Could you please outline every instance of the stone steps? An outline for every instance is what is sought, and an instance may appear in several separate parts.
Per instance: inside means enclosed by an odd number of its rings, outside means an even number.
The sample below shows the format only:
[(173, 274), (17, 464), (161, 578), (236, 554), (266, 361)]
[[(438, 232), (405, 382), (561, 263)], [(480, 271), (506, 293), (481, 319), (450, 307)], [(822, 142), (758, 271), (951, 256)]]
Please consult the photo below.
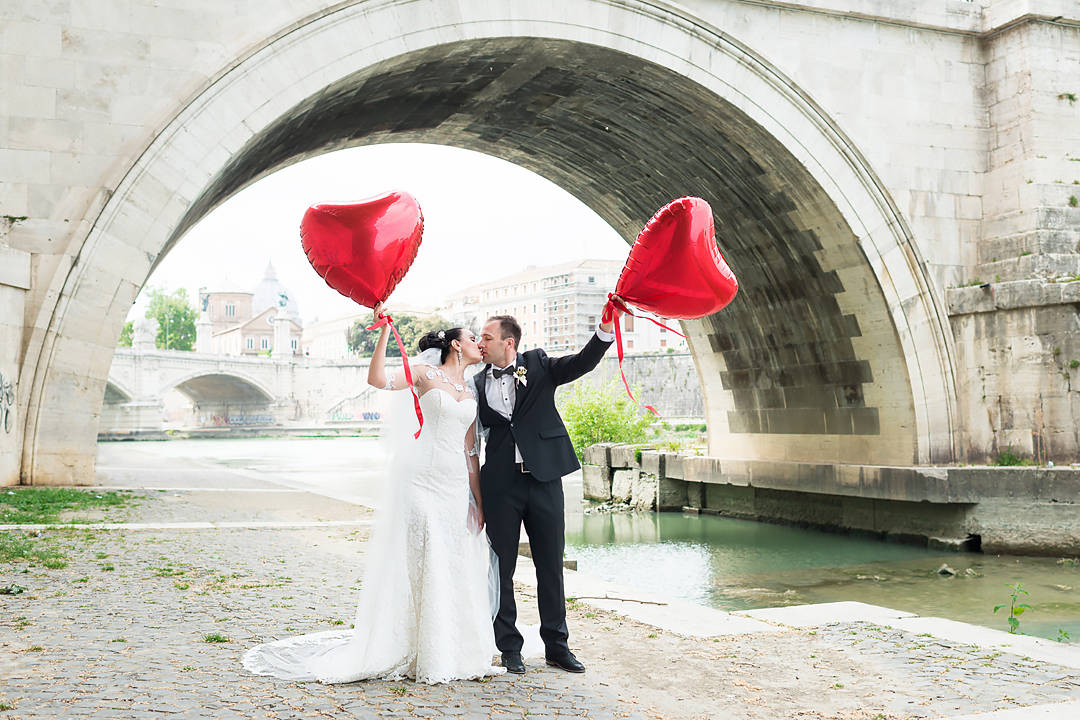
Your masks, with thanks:
[(1080, 275), (1080, 253), (1045, 253), (1024, 255), (1008, 259), (983, 263), (976, 266), (971, 281), (974, 285), (976, 280), (996, 283), (1032, 279), (1058, 279)]
[(1053, 254), (1066, 254), (1080, 252), (1080, 228), (1075, 229), (1042, 229), (1027, 231), (1012, 235), (989, 238), (978, 244), (977, 259), (979, 264), (990, 263), (1015, 259), (1028, 255)]

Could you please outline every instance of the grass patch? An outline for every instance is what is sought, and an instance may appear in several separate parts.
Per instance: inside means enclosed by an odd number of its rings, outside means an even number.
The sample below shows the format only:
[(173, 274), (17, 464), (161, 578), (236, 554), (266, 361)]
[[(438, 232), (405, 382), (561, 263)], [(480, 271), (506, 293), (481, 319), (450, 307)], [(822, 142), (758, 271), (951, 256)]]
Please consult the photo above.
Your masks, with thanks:
[(48, 547), (42, 547), (26, 537), (13, 533), (0, 534), (0, 563), (10, 563), (18, 561), (28, 562), (32, 565), (39, 565), (51, 569), (66, 567), (67, 562), (62, 552)]
[[(30, 487), (14, 490), (9, 490), (0, 495), (0, 524), (49, 524), (59, 522), (58, 518), (61, 512), (94, 509), (110, 509), (124, 506), (131, 498), (114, 491), (102, 492), (87, 491), (68, 488)], [(72, 522), (89, 522), (76, 520)]]
[(203, 641), (209, 643), (226, 643), (230, 642), (228, 637), (218, 633), (213, 633), (204, 636)]
[(184, 575), (187, 571), (183, 570), (178, 570), (168, 566), (165, 567), (157, 568), (154, 574), (161, 577), (168, 577)]

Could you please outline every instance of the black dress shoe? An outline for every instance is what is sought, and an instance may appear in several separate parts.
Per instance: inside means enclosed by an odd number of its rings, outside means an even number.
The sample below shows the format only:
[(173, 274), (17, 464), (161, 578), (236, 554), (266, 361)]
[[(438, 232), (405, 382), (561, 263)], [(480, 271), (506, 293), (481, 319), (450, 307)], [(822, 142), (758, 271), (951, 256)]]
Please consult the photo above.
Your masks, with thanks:
[(565, 654), (554, 657), (547, 657), (546, 660), (547, 665), (560, 668), (568, 672), (577, 673), (584, 673), (587, 668), (568, 650)]
[(525, 674), (526, 670), (521, 654), (518, 652), (502, 653), (502, 664), (508, 673), (517, 674)]

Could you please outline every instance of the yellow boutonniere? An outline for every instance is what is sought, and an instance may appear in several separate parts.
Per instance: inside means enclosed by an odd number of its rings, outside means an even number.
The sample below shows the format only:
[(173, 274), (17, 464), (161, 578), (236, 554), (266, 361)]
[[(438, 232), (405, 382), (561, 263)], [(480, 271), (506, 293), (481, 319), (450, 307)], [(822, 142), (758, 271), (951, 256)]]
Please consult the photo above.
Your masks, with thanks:
[(517, 381), (520, 382), (523, 387), (527, 386), (527, 382), (526, 378), (527, 370), (525, 367), (518, 367), (515, 372), (514, 375)]

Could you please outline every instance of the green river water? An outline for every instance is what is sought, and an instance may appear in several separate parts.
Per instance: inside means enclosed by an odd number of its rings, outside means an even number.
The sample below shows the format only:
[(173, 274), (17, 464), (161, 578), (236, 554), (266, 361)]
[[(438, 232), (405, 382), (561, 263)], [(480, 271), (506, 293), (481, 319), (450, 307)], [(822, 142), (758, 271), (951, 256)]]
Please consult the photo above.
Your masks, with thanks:
[[(1073, 643), (1080, 640), (1080, 563), (1071, 559), (1009, 556), (932, 551), (914, 546), (777, 525), (705, 515), (675, 513), (585, 514), (568, 524), (566, 557), (577, 560), (579, 571), (631, 587), (660, 592), (724, 610), (736, 610), (839, 601), (856, 601), (1007, 630), (1006, 611), (992, 612), (995, 604), (1008, 603), (1011, 590), (1005, 585), (1019, 581), (1030, 594), (1024, 600), (1034, 608), (1021, 616), (1020, 632), (1057, 639), (1061, 630), (1069, 634)], [(958, 573), (954, 577), (937, 573), (943, 562)]]

